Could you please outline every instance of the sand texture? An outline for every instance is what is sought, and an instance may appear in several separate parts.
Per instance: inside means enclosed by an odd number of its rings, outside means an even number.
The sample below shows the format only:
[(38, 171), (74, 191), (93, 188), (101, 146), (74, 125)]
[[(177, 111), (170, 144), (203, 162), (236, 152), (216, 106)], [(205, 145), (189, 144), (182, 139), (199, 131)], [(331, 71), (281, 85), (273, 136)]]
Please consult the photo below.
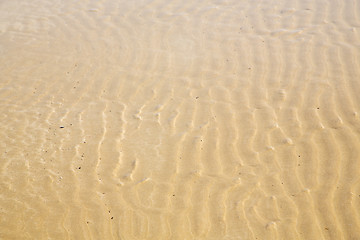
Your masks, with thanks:
[(0, 3), (0, 239), (72, 239), (115, 240), (170, 239), (251, 240), (255, 239), (360, 240), (360, 2), (356, 0), (184, 0), (7, 0)]

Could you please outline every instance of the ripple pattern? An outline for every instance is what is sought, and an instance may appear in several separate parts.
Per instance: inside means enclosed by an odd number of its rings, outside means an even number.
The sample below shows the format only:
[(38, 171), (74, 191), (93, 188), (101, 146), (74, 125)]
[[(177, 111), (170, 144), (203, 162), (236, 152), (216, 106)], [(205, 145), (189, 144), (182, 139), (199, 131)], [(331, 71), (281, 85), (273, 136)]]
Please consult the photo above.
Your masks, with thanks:
[(0, 2), (0, 181), (0, 239), (261, 239), (360, 239), (360, 81), (360, 4), (357, 0), (275, 1), (225, 1), (211, 0), (189, 1), (140, 0), (128, 1), (15, 0)]

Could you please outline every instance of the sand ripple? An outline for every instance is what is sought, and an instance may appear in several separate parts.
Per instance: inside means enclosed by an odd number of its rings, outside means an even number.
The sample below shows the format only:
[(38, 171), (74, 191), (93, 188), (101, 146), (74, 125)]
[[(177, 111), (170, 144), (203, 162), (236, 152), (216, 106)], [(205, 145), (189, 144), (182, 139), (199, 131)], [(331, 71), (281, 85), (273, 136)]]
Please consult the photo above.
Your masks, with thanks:
[(108, 1), (79, 1), (15, 0), (0, 3), (0, 177), (0, 239), (360, 239), (360, 117), (360, 51), (360, 4), (356, 1), (284, 1)]

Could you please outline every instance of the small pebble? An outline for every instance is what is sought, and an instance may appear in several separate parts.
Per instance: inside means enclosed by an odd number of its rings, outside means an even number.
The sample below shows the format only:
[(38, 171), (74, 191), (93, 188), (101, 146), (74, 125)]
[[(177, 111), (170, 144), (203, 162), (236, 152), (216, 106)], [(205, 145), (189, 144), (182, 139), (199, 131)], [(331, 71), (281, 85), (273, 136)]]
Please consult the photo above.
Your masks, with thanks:
[(267, 146), (266, 149), (269, 150), (274, 151), (276, 149), (272, 146)]
[(266, 229), (271, 228), (275, 228), (276, 226), (276, 222), (272, 221), (268, 223), (267, 223), (265, 227)]
[(292, 145), (293, 143), (293, 141), (289, 138), (285, 138), (285, 140), (284, 138), (282, 142), (285, 144), (287, 144)]

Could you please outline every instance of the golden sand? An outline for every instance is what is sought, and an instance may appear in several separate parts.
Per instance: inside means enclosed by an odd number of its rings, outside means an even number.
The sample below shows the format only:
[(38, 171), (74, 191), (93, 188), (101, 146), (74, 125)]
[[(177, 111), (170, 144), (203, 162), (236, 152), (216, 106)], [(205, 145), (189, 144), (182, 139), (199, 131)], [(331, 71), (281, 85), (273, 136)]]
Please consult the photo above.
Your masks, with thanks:
[(360, 239), (360, 2), (356, 0), (273, 0), (253, 1), (247, 0), (155, 1), (93, 0), (8, 0), (0, 3), (0, 239), (228, 239), (305, 239)]

